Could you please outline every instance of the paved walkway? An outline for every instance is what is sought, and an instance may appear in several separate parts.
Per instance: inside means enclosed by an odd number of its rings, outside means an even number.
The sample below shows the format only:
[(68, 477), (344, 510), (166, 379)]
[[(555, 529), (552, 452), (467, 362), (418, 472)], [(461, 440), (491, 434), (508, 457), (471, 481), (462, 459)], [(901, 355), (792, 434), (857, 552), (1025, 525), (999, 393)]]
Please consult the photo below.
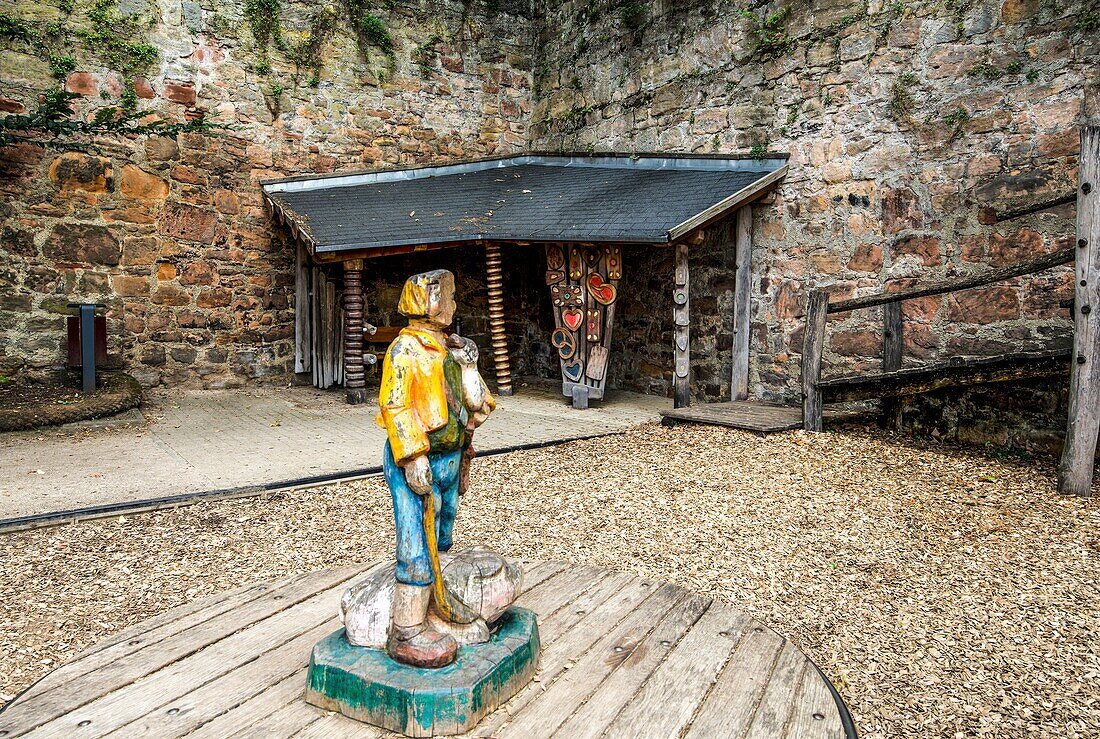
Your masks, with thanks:
[[(63, 427), (46, 433), (0, 433), (0, 519), (90, 506), (262, 484), (379, 467), (384, 433), (374, 422), (377, 405), (348, 406), (340, 393), (297, 387), (151, 394), (141, 409), (146, 421), (122, 426)], [(614, 433), (659, 418), (659, 410), (671, 407), (671, 400), (626, 393), (612, 393), (607, 401), (584, 411), (574, 411), (567, 400), (548, 388), (524, 388), (514, 397), (498, 399), (498, 409), (478, 433), (476, 443), (479, 452)]]

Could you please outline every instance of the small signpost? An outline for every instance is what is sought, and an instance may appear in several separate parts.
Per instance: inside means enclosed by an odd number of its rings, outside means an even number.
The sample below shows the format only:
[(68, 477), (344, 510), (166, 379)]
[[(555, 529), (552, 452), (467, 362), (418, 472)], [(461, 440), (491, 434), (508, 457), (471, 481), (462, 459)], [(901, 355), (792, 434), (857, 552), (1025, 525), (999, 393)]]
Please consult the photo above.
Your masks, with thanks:
[(93, 392), (96, 385), (96, 363), (106, 361), (106, 322), (104, 317), (95, 315), (97, 308), (104, 308), (104, 304), (76, 303), (69, 303), (67, 307), (79, 309), (79, 315), (70, 317), (68, 321), (68, 362), (70, 367), (81, 366), (82, 392), (86, 394)]

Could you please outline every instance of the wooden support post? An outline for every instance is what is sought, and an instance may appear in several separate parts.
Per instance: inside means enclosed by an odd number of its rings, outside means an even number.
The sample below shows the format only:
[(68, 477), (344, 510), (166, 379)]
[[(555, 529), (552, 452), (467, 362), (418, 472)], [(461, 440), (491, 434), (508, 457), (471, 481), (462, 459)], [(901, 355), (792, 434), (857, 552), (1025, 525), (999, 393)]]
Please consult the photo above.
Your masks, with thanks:
[(820, 387), (822, 356), (823, 355), (828, 305), (828, 293), (823, 290), (814, 290), (809, 294), (806, 316), (806, 322), (802, 362), (803, 426), (806, 431), (819, 432), (823, 430), (823, 401)]
[(513, 392), (510, 366), (504, 320), (504, 308), (500, 243), (488, 242), (485, 244), (486, 254), (486, 271), (488, 294), (489, 317), (491, 338), (496, 375), (496, 391), (499, 395), (510, 396)]
[(1076, 286), (1074, 310), (1075, 333), (1069, 397), (1067, 435), (1058, 471), (1058, 490), (1065, 494), (1090, 495), (1094, 468), (1098, 431), (1100, 427), (1100, 190), (1100, 127), (1086, 127), (1081, 130), (1077, 200), (1077, 233)]
[(731, 401), (748, 399), (749, 375), (751, 268), (752, 206), (746, 205), (738, 210), (736, 218), (735, 251), (736, 269), (733, 322)]
[[(883, 349), (882, 368), (883, 372), (889, 372), (900, 369), (902, 361), (902, 314), (900, 301), (883, 304)], [(897, 429), (900, 425), (900, 402), (895, 398), (885, 398), (882, 402), (882, 420), (884, 427)]]
[(362, 280), (363, 260), (349, 260), (344, 262), (344, 294), (343, 299), (344, 321), (344, 344), (343, 348), (344, 382), (348, 404), (360, 404), (366, 402), (365, 375), (363, 349), (364, 304), (362, 292)]
[(312, 367), (312, 343), (311, 318), (312, 298), (310, 292), (310, 271), (307, 261), (306, 246), (296, 239), (295, 306), (295, 373), (309, 372)]
[(690, 317), (688, 247), (688, 243), (680, 243), (675, 246), (674, 288), (673, 294), (674, 304), (674, 373), (673, 384), (675, 409), (690, 406)]

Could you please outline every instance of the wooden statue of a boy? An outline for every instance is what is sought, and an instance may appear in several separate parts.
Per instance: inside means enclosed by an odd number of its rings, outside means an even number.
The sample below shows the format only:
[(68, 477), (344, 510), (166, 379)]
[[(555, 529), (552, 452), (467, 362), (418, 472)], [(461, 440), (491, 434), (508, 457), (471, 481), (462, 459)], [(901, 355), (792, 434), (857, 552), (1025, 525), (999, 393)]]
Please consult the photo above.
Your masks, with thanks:
[[(410, 321), (388, 348), (383, 365), (378, 422), (387, 432), (383, 464), (393, 503), (396, 531), (396, 560), (374, 568), (344, 592), (339, 609), (344, 627), (316, 644), (311, 655), (305, 698), (306, 702), (408, 736), (440, 736), (466, 733), (535, 677), (541, 646), (535, 613), (514, 604), (522, 589), (523, 572), (519, 563), (481, 546), (450, 550), (459, 497), (465, 490), (473, 433), (495, 407), (477, 367), (477, 351), (472, 341), (446, 332), (455, 310), (453, 274), (442, 269), (408, 278), (398, 308)], [(428, 670), (452, 664), (452, 670)]]
[(477, 349), (471, 340), (443, 333), (451, 323), (456, 308), (454, 278), (448, 270), (435, 270), (408, 278), (397, 309), (410, 320), (387, 350), (383, 365), (378, 422), (387, 431), (383, 468), (393, 501), (396, 530), (396, 585), (393, 597), (391, 624), (386, 648), (393, 660), (420, 667), (439, 667), (454, 661), (458, 645), (454, 636), (428, 619), (430, 605), (445, 622), (468, 623), (479, 617), (448, 592), (440, 568), (439, 553), (450, 550), (459, 495), (464, 491), (464, 469), (473, 453), (470, 443), (473, 432), (496, 406), (477, 368)]

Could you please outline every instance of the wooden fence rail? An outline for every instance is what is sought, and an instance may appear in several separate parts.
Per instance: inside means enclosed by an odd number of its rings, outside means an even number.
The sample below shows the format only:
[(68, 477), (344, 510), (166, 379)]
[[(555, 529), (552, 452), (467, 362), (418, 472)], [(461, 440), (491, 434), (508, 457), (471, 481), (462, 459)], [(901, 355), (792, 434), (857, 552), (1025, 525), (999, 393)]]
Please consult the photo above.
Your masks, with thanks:
[[(824, 402), (882, 397), (894, 398), (946, 387), (1071, 373), (1070, 404), (1066, 443), (1059, 469), (1059, 490), (1084, 496), (1090, 494), (1100, 417), (1100, 312), (1091, 309), (1100, 303), (1100, 199), (1100, 127), (1082, 128), (1077, 209), (1077, 243), (1073, 247), (980, 274), (926, 282), (896, 291), (883, 292), (830, 303), (826, 290), (814, 290), (808, 295), (802, 364), (803, 426), (806, 431), (822, 431)], [(962, 359), (911, 369), (901, 370), (902, 330), (900, 303), (904, 300), (956, 292), (1039, 272), (1075, 262), (1077, 280), (1073, 310), (1075, 327), (1073, 351), (1029, 352), (992, 357)], [(821, 374), (828, 314), (845, 312), (884, 305), (883, 373), (823, 380)]]

